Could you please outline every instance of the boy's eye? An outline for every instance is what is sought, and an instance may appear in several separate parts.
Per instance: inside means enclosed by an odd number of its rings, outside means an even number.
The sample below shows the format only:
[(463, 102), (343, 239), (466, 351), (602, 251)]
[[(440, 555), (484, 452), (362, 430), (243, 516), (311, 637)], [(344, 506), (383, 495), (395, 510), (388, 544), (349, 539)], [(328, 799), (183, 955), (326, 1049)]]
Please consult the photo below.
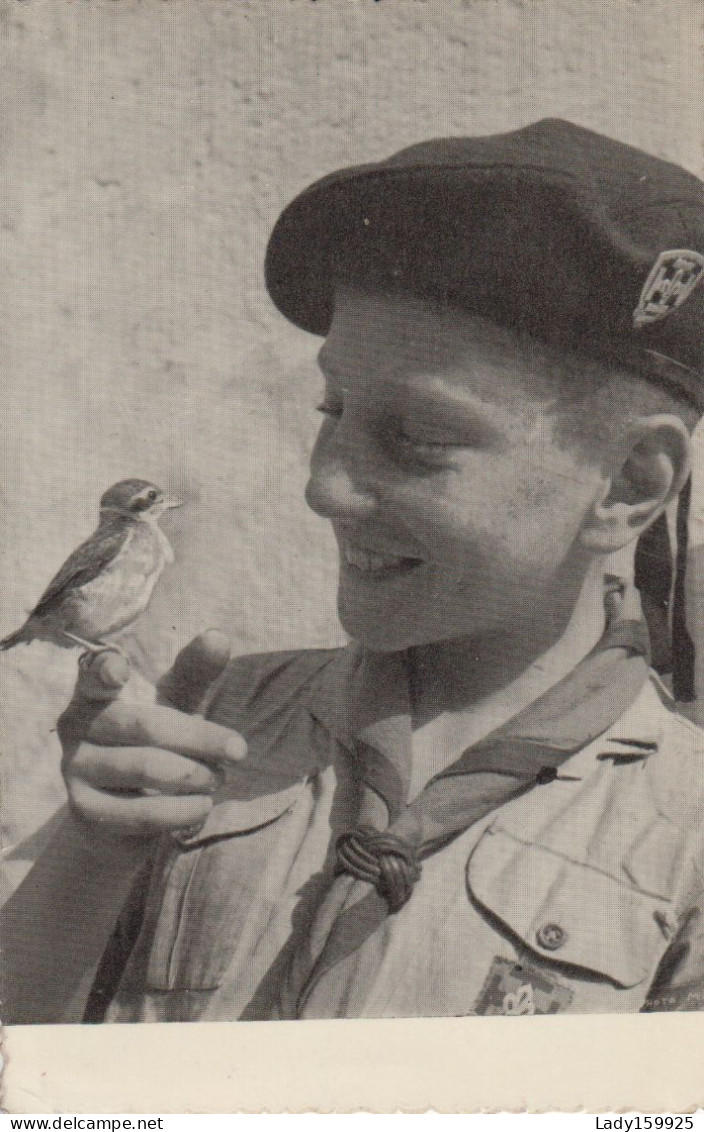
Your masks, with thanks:
[(453, 447), (452, 443), (446, 440), (432, 439), (423, 437), (413, 436), (400, 429), (397, 434), (397, 440), (402, 446), (415, 449), (421, 451), (427, 450), (432, 451), (438, 451), (447, 448)]
[(316, 406), (316, 411), (324, 415), (324, 416), (337, 418), (341, 416), (342, 410), (341, 406), (336, 405), (329, 401), (324, 401)]

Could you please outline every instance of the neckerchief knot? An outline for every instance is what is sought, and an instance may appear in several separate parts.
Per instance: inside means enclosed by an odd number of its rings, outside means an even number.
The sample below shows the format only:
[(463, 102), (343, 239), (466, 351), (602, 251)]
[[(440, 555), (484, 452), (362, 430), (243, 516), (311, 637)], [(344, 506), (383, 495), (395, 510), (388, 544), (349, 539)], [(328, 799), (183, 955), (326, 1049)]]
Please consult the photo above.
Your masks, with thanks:
[(340, 836), (336, 843), (337, 861), (337, 873), (346, 873), (357, 879), (371, 883), (387, 902), (390, 915), (399, 911), (409, 899), (421, 872), (416, 850), (407, 840), (389, 831), (379, 831), (370, 826), (360, 826)]

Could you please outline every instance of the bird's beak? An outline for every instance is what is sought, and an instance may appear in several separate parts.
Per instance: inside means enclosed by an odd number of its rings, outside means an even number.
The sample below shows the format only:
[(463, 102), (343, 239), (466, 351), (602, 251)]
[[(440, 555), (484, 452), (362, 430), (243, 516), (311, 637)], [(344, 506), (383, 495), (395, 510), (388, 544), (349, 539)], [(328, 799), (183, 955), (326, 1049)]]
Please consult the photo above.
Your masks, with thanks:
[(164, 498), (164, 509), (174, 509), (180, 507), (184, 505), (184, 501), (177, 498), (169, 497)]

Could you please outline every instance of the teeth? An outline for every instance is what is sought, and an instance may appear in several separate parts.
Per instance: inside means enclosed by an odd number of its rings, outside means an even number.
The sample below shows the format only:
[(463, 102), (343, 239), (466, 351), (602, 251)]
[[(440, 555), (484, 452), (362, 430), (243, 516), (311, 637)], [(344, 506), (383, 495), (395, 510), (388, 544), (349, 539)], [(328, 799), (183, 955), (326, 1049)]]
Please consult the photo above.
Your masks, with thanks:
[(347, 563), (364, 572), (376, 572), (396, 567), (408, 560), (402, 556), (383, 555), (373, 552), (347, 546), (344, 550), (344, 556)]

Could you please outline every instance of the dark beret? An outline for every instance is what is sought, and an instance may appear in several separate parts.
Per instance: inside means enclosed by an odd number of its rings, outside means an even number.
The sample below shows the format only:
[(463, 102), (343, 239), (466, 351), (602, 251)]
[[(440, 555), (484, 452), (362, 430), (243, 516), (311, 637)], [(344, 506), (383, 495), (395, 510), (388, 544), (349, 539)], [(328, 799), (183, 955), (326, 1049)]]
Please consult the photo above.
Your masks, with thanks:
[(682, 168), (566, 121), (549, 119), (509, 133), (481, 137), (432, 140), (407, 148), (383, 161), (341, 169), (312, 184), (289, 204), (275, 225), (267, 250), (265, 269), (268, 291), (279, 310), (294, 324), (317, 335), (326, 335), (332, 318), (336, 280), (347, 271), (393, 280), (420, 294), (443, 300), (567, 351), (595, 356), (676, 390), (704, 412), (704, 183)]

